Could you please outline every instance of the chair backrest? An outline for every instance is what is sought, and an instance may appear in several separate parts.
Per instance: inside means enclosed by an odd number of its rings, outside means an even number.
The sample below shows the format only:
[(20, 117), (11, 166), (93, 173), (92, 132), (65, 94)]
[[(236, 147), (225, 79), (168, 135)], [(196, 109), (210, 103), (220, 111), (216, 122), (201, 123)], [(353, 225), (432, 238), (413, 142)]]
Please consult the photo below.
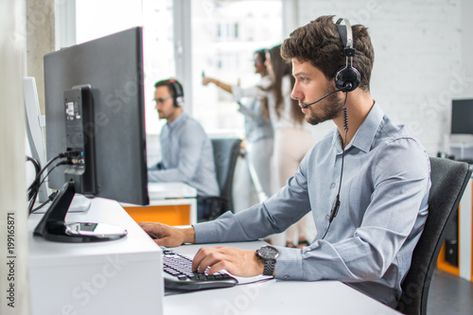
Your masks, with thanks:
[(220, 190), (220, 197), (224, 199), (226, 202), (225, 208), (233, 210), (232, 188), (233, 184), (233, 180), (237, 159), (240, 152), (240, 146), (241, 140), (237, 138), (215, 138), (211, 139), (216, 169), (217, 182)]
[(443, 242), (445, 229), (447, 224), (454, 215), (458, 208), (458, 205), (466, 186), (471, 176), (471, 169), (468, 164), (445, 159), (435, 158), (430, 158), (431, 168), (431, 180), (432, 184), (429, 196), (429, 212), (423, 232), (414, 250), (410, 269), (407, 274), (402, 284), (403, 292), (399, 301), (397, 309), (405, 314), (412, 315), (422, 315), (426, 314), (427, 302), (430, 284), (433, 272), (436, 267), (436, 263), (439, 251)]

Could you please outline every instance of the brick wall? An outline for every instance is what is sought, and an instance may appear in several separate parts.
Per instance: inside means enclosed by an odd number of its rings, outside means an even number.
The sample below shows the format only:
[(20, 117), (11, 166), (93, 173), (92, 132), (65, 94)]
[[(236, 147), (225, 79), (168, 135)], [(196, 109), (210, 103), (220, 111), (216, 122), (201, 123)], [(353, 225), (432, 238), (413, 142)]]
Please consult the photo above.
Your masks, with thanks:
[(353, 0), (330, 1), (326, 0), (299, 0), (297, 16), (298, 24), (303, 25), (321, 15), (332, 14), (349, 18), (352, 24), (360, 23), (368, 26), (375, 50), (375, 62), (372, 77), (372, 94), (388, 115), (392, 118), (407, 125), (422, 142), (430, 154), (434, 154), (443, 148), (444, 135), (449, 133), (451, 98), (473, 97), (472, 56), (473, 49), (472, 36), (467, 34), (469, 30), (473, 30), (473, 2), (466, 0), (401, 0), (397, 1)]

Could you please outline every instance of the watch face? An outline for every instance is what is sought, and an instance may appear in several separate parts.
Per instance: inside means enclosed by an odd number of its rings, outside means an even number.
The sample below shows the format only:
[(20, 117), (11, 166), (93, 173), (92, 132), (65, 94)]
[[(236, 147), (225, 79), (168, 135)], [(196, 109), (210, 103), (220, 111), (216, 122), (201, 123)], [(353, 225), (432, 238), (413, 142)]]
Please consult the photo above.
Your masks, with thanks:
[(258, 251), (258, 255), (263, 259), (276, 259), (279, 254), (278, 250), (276, 248), (269, 246), (263, 246), (265, 247), (261, 247)]

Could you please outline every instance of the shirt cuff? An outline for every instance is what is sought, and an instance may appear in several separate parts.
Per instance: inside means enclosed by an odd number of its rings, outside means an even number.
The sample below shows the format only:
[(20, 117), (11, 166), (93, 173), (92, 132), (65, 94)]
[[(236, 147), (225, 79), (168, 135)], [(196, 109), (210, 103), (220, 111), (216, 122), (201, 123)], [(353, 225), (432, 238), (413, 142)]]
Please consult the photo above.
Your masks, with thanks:
[(290, 248), (275, 246), (275, 248), (279, 251), (279, 255), (276, 259), (275, 269), (274, 272), (274, 276), (276, 279), (291, 280), (299, 280), (303, 279), (302, 260), (302, 250), (297, 248)]
[(193, 225), (194, 230), (195, 234), (195, 243), (210, 243), (221, 242), (222, 237), (219, 232), (219, 219), (232, 219), (233, 214), (229, 211), (220, 216), (218, 220), (214, 220), (207, 222), (198, 223)]
[(203, 243), (210, 243), (212, 238), (211, 235), (214, 230), (214, 228), (212, 228), (212, 222), (206, 222), (202, 223), (194, 224), (193, 226), (195, 234), (195, 242), (196, 244)]
[(232, 85), (232, 95), (235, 102), (239, 102), (243, 96), (242, 94), (242, 90), (240, 86), (236, 85)]

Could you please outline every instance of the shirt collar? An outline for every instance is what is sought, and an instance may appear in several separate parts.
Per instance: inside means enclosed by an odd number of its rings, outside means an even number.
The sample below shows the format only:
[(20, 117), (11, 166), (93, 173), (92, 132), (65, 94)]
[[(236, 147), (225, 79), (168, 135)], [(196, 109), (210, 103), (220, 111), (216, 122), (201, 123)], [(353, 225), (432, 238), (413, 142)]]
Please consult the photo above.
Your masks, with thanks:
[[(352, 140), (345, 149), (348, 150), (352, 146), (356, 147), (364, 152), (369, 152), (371, 148), (376, 135), (380, 125), (384, 116), (384, 113), (380, 107), (375, 103), (372, 107), (369, 113), (356, 132)], [(338, 130), (335, 130), (332, 143), (336, 148), (338, 153), (342, 153), (341, 145), (341, 141)]]
[(188, 119), (188, 115), (186, 113), (182, 113), (181, 115), (172, 122), (168, 122), (167, 125), (170, 128), (168, 129), (173, 129), (181, 125)]

